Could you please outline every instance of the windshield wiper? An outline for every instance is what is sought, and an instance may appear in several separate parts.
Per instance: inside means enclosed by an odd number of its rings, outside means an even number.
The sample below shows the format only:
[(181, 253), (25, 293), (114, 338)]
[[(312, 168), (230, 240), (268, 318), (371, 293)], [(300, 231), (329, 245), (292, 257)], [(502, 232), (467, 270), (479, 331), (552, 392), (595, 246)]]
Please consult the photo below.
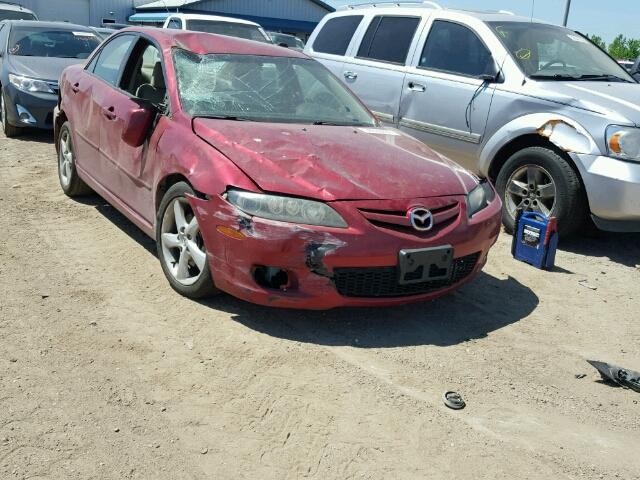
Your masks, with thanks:
[(237, 121), (252, 121), (249, 119), (244, 117), (231, 115), (196, 115), (195, 118), (216, 119), (222, 120)]
[(579, 80), (586, 81), (614, 81), (619, 82), (632, 83), (631, 81), (614, 75), (606, 74), (587, 74), (579, 76)]
[(535, 80), (547, 80), (560, 81), (564, 80), (573, 81), (579, 80), (581, 78), (566, 74), (542, 75), (544, 74), (533, 74), (528, 77)]

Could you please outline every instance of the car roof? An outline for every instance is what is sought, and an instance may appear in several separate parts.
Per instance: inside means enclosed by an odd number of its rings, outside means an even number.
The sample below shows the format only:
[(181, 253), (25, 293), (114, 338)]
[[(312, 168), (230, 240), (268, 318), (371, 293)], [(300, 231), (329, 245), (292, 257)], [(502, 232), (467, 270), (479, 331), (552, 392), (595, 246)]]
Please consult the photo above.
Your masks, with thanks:
[(376, 12), (377, 15), (400, 15), (413, 16), (437, 12), (445, 12), (476, 19), (485, 22), (525, 22), (542, 23), (537, 20), (529, 17), (518, 16), (506, 10), (493, 11), (489, 10), (469, 10), (440, 7), (436, 2), (429, 2), (419, 3), (389, 3), (354, 5), (346, 5), (340, 8), (334, 13), (329, 15), (333, 16)]
[(5, 22), (18, 26), (34, 27), (49, 28), (54, 28), (63, 30), (67, 30), (80, 31), (92, 33), (91, 29), (89, 27), (70, 23), (66, 22), (41, 21), (27, 20), (5, 20)]
[(129, 32), (140, 33), (152, 38), (158, 42), (163, 50), (173, 48), (181, 48), (199, 54), (234, 54), (257, 55), (279, 57), (309, 58), (307, 56), (294, 50), (282, 48), (275, 45), (228, 36), (194, 31), (171, 29), (161, 29), (149, 27), (131, 27), (118, 31), (118, 35)]
[(4, 10), (19, 11), (25, 11), (30, 13), (34, 13), (33, 11), (20, 5), (14, 3), (6, 2), (0, 2), (0, 9)]
[(204, 20), (224, 22), (242, 24), (260, 27), (257, 23), (246, 20), (236, 18), (221, 16), (202, 14), (195, 14), (175, 13), (166, 18), (172, 18), (176, 17), (185, 20)]

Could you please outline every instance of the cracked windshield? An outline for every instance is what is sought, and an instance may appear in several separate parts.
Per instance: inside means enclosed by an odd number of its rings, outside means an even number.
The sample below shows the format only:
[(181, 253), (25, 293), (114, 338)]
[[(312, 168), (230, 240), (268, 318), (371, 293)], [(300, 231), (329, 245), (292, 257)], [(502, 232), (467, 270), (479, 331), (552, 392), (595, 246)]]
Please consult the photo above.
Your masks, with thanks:
[(606, 54), (580, 34), (550, 25), (521, 22), (507, 22), (501, 23), (495, 22), (490, 24), (496, 34), (509, 51), (525, 74), (531, 78), (539, 80), (589, 80), (614, 81), (635, 83), (631, 77), (614, 61)]
[(227, 54), (200, 55), (177, 49), (174, 54), (180, 97), (184, 110), (192, 116), (236, 120), (331, 125), (374, 126), (376, 122), (366, 109), (321, 65), (312, 60), (298, 58)]

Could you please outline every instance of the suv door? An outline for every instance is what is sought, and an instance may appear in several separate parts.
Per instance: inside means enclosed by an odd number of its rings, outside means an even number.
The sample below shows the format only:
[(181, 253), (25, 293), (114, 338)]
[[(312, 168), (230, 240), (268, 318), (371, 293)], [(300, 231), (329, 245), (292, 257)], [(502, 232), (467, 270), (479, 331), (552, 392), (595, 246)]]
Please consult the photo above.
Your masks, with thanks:
[(105, 113), (100, 131), (100, 156), (111, 165), (114, 171), (114, 181), (109, 187), (112, 193), (131, 210), (147, 222), (153, 224), (154, 215), (151, 180), (145, 176), (149, 171), (145, 162), (147, 154), (147, 144), (135, 147), (127, 144), (122, 141), (126, 121), (131, 112), (143, 107), (163, 110), (166, 94), (165, 80), (160, 51), (155, 45), (145, 38), (139, 38), (131, 52), (125, 60), (125, 66), (116, 88), (112, 89), (102, 106)]
[(309, 55), (317, 59), (337, 76), (341, 76), (344, 58), (348, 50), (353, 37), (363, 19), (363, 15), (349, 15), (345, 16), (339, 16), (328, 19), (320, 28), (317, 34), (307, 46), (306, 51)]
[(374, 16), (371, 20), (359, 46), (355, 57), (345, 59), (342, 73), (346, 83), (364, 102), (381, 121), (393, 124), (397, 121), (397, 117), (406, 70), (406, 63), (409, 55), (415, 47), (414, 42), (415, 35), (421, 22), (421, 16), (390, 16)]
[(474, 31), (462, 24), (446, 20), (434, 20), (429, 31), (420, 56), (415, 59), (406, 76), (401, 100), (399, 127), (428, 144), (436, 150), (473, 171), (477, 170), (477, 155), (484, 133), (496, 84), (479, 78), (485, 74), (495, 74), (495, 63), (489, 50)]
[[(115, 36), (107, 41), (83, 71), (79, 75), (67, 78), (64, 94), (65, 100), (65, 109), (73, 130), (77, 159), (77, 167), (84, 171), (97, 182), (104, 186), (112, 175), (112, 168), (102, 160), (99, 153), (101, 129), (103, 125), (105, 112), (104, 106), (119, 80), (125, 59), (137, 36), (129, 34)], [(73, 99), (66, 102), (66, 98)]]

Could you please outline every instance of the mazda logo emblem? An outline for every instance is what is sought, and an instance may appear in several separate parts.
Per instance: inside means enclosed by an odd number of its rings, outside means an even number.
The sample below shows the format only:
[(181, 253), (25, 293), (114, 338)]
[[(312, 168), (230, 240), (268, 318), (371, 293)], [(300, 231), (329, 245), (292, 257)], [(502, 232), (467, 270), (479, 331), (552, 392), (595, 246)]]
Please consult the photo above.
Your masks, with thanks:
[(428, 231), (432, 229), (433, 225), (433, 214), (427, 209), (423, 207), (415, 207), (409, 210), (409, 219), (412, 226), (415, 230), (420, 231)]

